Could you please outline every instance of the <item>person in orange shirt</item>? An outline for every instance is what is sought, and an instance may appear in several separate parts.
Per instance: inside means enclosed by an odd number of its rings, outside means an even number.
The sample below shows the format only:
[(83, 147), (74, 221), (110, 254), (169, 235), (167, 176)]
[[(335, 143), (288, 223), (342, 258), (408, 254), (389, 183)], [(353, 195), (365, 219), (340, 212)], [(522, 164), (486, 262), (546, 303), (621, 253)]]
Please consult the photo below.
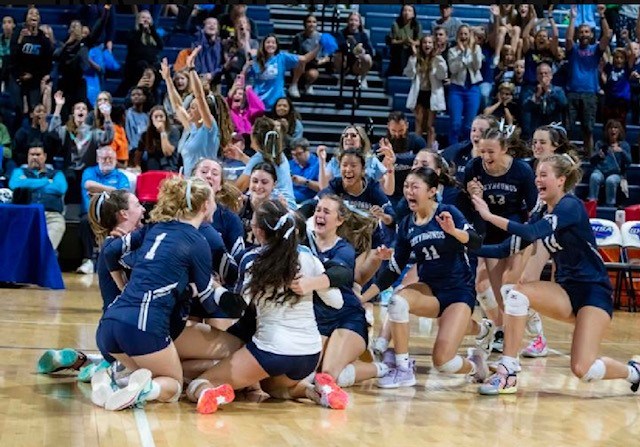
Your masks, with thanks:
[(122, 106), (114, 106), (112, 112), (112, 117), (114, 129), (114, 138), (111, 144), (111, 146), (116, 153), (117, 165), (118, 168), (126, 168), (128, 164), (129, 154), (129, 148), (125, 130), (124, 128), (125, 110)]

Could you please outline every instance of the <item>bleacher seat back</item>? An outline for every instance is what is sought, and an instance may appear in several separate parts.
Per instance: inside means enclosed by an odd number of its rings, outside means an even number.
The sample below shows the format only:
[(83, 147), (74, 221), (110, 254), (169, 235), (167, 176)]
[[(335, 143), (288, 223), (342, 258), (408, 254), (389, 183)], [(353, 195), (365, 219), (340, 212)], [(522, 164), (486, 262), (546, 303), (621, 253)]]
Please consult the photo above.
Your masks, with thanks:
[(157, 201), (160, 185), (164, 179), (174, 176), (175, 173), (167, 171), (147, 171), (147, 172), (140, 174), (137, 179), (136, 190), (136, 195), (140, 202), (155, 203)]
[(605, 262), (620, 262), (620, 252), (622, 245), (622, 238), (620, 230), (615, 222), (606, 219), (594, 218), (589, 219), (599, 252), (601, 253)]

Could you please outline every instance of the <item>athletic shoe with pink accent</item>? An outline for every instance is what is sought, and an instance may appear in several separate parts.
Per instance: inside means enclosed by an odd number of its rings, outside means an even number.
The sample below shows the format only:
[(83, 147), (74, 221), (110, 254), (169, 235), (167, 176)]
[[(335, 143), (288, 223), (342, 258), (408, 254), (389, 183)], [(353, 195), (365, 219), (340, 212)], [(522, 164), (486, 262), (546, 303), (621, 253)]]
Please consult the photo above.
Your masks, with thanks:
[(349, 400), (349, 395), (337, 385), (333, 377), (325, 373), (317, 373), (314, 380), (315, 390), (318, 393), (319, 399), (318, 403), (324, 407), (339, 410), (345, 409), (347, 407)]
[(517, 377), (516, 373), (509, 373), (504, 365), (500, 364), (496, 373), (489, 377), (486, 382), (479, 387), (479, 394), (492, 396), (504, 394), (513, 394), (517, 392)]
[(521, 355), (525, 357), (531, 358), (544, 357), (548, 355), (548, 351), (546, 339), (541, 333), (532, 340), (527, 347), (522, 350)]
[(197, 403), (197, 411), (202, 414), (210, 414), (216, 412), (219, 406), (232, 402), (235, 398), (235, 394), (233, 388), (228, 384), (224, 384), (217, 387), (207, 389), (201, 393)]

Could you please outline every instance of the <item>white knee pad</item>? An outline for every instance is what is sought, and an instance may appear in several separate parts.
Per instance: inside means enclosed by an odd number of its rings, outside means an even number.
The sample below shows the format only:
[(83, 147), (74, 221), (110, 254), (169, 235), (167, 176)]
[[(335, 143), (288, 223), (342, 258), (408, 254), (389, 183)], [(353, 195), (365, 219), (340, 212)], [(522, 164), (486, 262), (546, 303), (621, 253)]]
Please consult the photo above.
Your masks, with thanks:
[(188, 385), (186, 394), (188, 398), (193, 402), (197, 402), (199, 397), (195, 394), (197, 389), (200, 385), (210, 383), (208, 380), (202, 379), (195, 379)]
[(482, 309), (486, 312), (494, 309), (498, 307), (498, 304), (492, 289), (491, 287), (484, 292), (478, 293), (476, 297)]
[(581, 381), (586, 382), (601, 380), (604, 378), (606, 371), (606, 366), (604, 362), (600, 359), (596, 359), (589, 369), (585, 375), (580, 378)]
[(406, 300), (402, 296), (398, 295), (394, 295), (392, 298), (388, 307), (388, 315), (389, 321), (396, 323), (409, 323), (409, 306)]
[(507, 296), (504, 303), (504, 310), (505, 314), (518, 317), (528, 316), (529, 304), (529, 300), (527, 296), (513, 289)]
[(434, 365), (439, 372), (451, 374), (457, 373), (462, 367), (464, 362), (461, 356), (457, 355), (447, 362), (441, 365)]
[(336, 382), (338, 386), (343, 388), (352, 386), (355, 382), (356, 374), (355, 368), (353, 364), (349, 364), (342, 370), (338, 377)]
[(511, 292), (515, 286), (514, 284), (503, 284), (500, 289), (500, 292), (503, 299), (503, 301), (505, 301), (507, 296), (508, 296), (509, 292)]
[(169, 399), (165, 402), (169, 403), (173, 403), (178, 402), (181, 396), (183, 388), (182, 384), (178, 381), (174, 380), (177, 386), (177, 390), (175, 394)]

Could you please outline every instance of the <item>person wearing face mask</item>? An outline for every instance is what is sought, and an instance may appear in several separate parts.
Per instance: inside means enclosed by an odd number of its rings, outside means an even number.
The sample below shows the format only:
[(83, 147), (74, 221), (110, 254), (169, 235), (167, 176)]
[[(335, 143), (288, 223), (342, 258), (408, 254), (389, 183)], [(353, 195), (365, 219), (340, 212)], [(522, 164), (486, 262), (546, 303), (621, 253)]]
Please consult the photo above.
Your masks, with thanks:
[(129, 181), (123, 173), (116, 169), (116, 163), (117, 163), (115, 151), (109, 146), (104, 146), (97, 150), (97, 157), (98, 165), (86, 168), (82, 175), (82, 199), (81, 216), (79, 230), (83, 254), (83, 261), (76, 271), (77, 273), (88, 274), (94, 273), (94, 247), (96, 247), (95, 237), (91, 229), (87, 215), (89, 208), (89, 202), (93, 194), (99, 194), (103, 192), (109, 192), (120, 189), (128, 189), (130, 185)]

